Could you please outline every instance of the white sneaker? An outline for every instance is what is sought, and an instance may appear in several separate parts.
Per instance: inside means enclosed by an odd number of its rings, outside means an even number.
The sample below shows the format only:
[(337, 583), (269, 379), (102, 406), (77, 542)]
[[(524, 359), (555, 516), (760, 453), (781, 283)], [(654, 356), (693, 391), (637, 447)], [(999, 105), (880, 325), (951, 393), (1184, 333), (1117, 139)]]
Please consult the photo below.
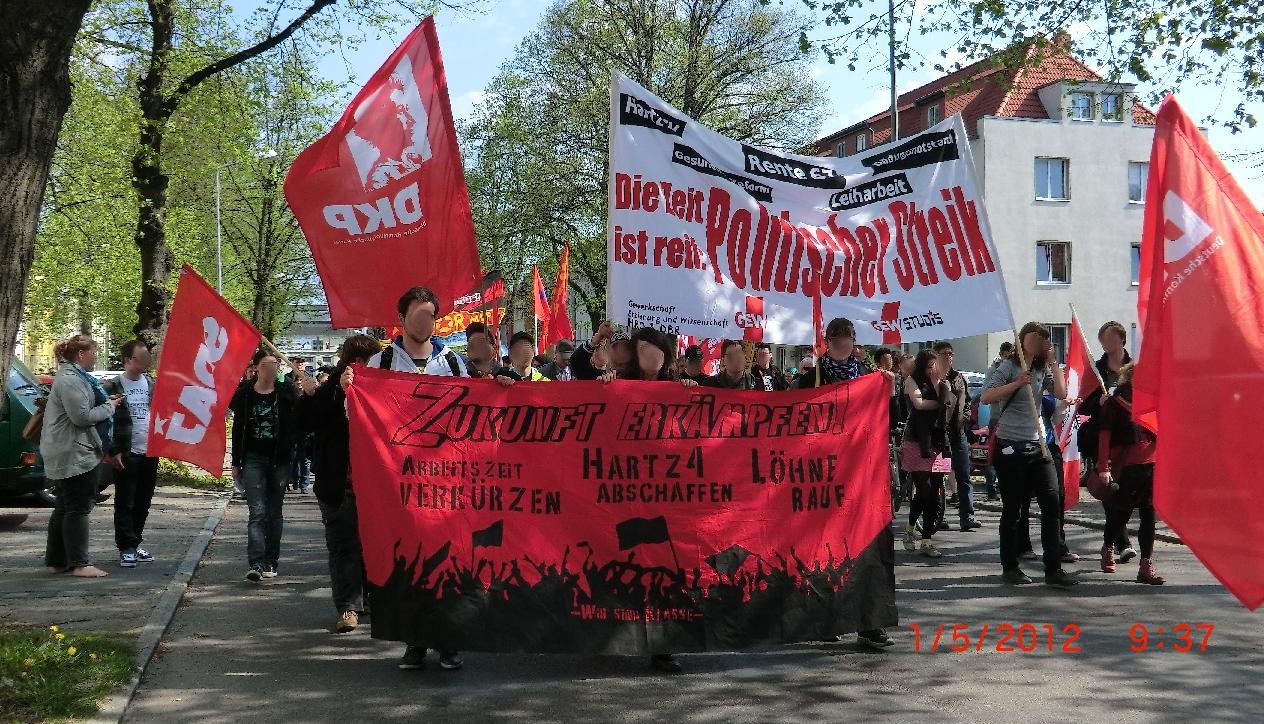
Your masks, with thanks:
[(135, 552), (137, 562), (153, 562), (154, 560), (152, 553), (143, 548), (138, 547)]
[(923, 556), (930, 558), (938, 558), (942, 557), (942, 553), (937, 549), (929, 539), (923, 539), (921, 542), (919, 553)]
[(126, 568), (132, 568), (136, 567), (138, 558), (137, 552), (129, 550), (120, 553), (119, 566)]

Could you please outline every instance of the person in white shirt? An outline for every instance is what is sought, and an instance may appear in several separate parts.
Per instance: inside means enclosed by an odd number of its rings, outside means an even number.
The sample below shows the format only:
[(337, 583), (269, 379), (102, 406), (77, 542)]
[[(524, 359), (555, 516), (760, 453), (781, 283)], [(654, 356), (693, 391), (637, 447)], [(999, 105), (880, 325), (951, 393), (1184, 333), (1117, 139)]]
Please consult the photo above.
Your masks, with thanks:
[(153, 562), (154, 556), (142, 546), (143, 532), (156, 486), (158, 458), (148, 456), (149, 415), (155, 380), (148, 374), (152, 365), (152, 355), (145, 341), (137, 339), (124, 344), (120, 352), (124, 374), (106, 381), (105, 388), (109, 395), (123, 395), (123, 404), (118, 405), (114, 417), (114, 452), (108, 462), (113, 466), (115, 477), (115, 497), (114, 520), (116, 544), (119, 550), (119, 566), (132, 569), (139, 562)]

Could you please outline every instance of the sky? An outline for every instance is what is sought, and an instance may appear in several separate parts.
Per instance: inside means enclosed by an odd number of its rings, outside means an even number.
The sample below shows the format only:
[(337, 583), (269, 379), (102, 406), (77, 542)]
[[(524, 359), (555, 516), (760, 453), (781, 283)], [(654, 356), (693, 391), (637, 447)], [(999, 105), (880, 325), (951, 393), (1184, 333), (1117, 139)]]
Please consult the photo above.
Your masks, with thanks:
[[(533, 29), (550, 3), (543, 0), (487, 0), (486, 10), (479, 12), (444, 11), (435, 19), (445, 66), (453, 112), (458, 118), (469, 114), (481, 98), (483, 90), (503, 62), (512, 57), (516, 45)], [(844, 63), (830, 65), (823, 56), (816, 59), (809, 72), (822, 85), (828, 100), (827, 113), (819, 135), (823, 136), (884, 110), (889, 104), (889, 78), (885, 64), (878, 62), (849, 72)], [(320, 68), (330, 80), (341, 81), (351, 78), (355, 88), (361, 87), (412, 28), (403, 27), (344, 56), (330, 54)], [(1177, 97), (1195, 120), (1216, 112), (1225, 118), (1237, 102), (1235, 95), (1220, 88), (1210, 87), (1181, 91)], [(1264, 128), (1237, 135), (1213, 125), (1207, 128), (1212, 145), (1223, 156), (1264, 147)], [(1224, 160), (1257, 208), (1264, 209), (1264, 169), (1253, 169), (1228, 157)], [(930, 67), (919, 71), (902, 73), (896, 82), (901, 93), (933, 80), (939, 74)], [(939, 59), (933, 38), (916, 38), (913, 49), (916, 56)]]

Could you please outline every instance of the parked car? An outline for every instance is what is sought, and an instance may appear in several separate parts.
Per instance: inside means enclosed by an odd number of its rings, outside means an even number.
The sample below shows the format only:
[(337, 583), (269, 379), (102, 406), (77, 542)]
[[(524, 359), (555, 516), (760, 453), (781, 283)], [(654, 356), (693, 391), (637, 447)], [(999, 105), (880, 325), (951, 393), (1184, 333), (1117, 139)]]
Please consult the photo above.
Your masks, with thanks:
[(48, 388), (19, 360), (13, 358), (5, 390), (5, 398), (0, 401), (0, 495), (18, 495), (34, 493), (51, 505), (54, 496), (46, 483), (38, 444), (25, 440), (22, 436), (23, 429), (37, 409), (36, 401), (48, 396)]

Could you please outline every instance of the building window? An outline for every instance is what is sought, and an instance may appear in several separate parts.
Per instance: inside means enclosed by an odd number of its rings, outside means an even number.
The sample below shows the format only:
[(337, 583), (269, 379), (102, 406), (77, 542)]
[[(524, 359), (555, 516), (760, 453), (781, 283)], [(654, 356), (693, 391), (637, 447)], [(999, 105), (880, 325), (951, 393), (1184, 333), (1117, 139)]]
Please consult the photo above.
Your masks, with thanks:
[(1141, 246), (1138, 242), (1131, 245), (1131, 283), (1134, 287), (1139, 285), (1139, 278), (1141, 262)]
[(927, 110), (927, 126), (929, 127), (939, 123), (941, 119), (940, 115), (941, 113), (940, 108), (936, 105), (932, 105)]
[(1035, 195), (1038, 200), (1057, 200), (1064, 201), (1069, 199), (1067, 178), (1069, 169), (1069, 160), (1064, 158), (1036, 158), (1035, 163)]
[(1071, 119), (1081, 121), (1092, 121), (1094, 116), (1093, 109), (1093, 96), (1088, 93), (1076, 92), (1071, 94)]
[(1148, 163), (1144, 162), (1130, 162), (1128, 165), (1128, 197), (1130, 202), (1144, 204), (1148, 177)]
[(1041, 241), (1037, 243), (1036, 256), (1036, 278), (1037, 284), (1061, 285), (1070, 283), (1071, 255), (1070, 242), (1048, 241)]
[(846, 156), (846, 151), (845, 142), (839, 142), (836, 146), (836, 156), (841, 158)]
[(1060, 364), (1064, 364), (1066, 360), (1067, 349), (1070, 331), (1069, 325), (1063, 324), (1058, 324), (1048, 323), (1044, 325), (1050, 330), (1050, 342), (1057, 360)]
[(863, 133), (858, 135), (856, 139), (856, 146), (857, 152), (864, 151), (867, 147), (867, 135)]
[(1112, 122), (1122, 122), (1123, 118), (1122, 111), (1122, 100), (1120, 94), (1105, 94), (1102, 96), (1101, 107), (1102, 120)]

